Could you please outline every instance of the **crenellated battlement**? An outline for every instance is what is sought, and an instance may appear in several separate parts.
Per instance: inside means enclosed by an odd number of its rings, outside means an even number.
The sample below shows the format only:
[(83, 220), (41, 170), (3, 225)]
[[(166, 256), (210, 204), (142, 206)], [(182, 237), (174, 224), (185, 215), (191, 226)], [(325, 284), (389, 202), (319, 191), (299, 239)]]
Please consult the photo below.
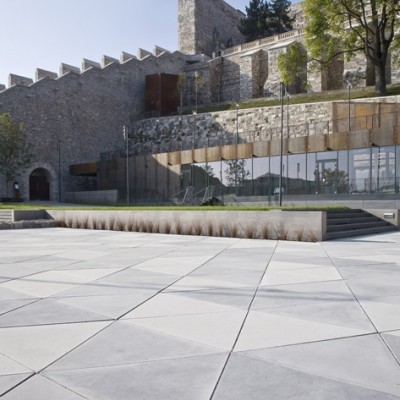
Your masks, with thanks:
[[(152, 52), (139, 48), (136, 56), (127, 52), (122, 51), (119, 59), (114, 58), (103, 54), (101, 61), (99, 62), (83, 58), (80, 67), (70, 65), (65, 63), (61, 63), (59, 69), (58, 73), (38, 68), (35, 71), (35, 77), (34, 79), (10, 73), (8, 79), (8, 85), (0, 84), (0, 92), (10, 89), (15, 86), (32, 86), (37, 82), (47, 78), (47, 79), (56, 80), (61, 78), (67, 74), (72, 73), (81, 75), (92, 68), (95, 68), (101, 70), (112, 64), (121, 65), (133, 60), (140, 62), (150, 58), (158, 59), (160, 57), (166, 54), (174, 54), (169, 51), (159, 46), (155, 46)], [(174, 52), (180, 54), (180, 52)]]
[(37, 68), (35, 74), (35, 80), (36, 82), (42, 79), (47, 78), (52, 79), (56, 79), (58, 78), (58, 74), (54, 72), (49, 71)]
[(13, 74), (9, 74), (8, 81), (8, 87), (11, 87), (15, 85), (30, 86), (33, 82), (34, 81), (30, 78), (17, 75)]

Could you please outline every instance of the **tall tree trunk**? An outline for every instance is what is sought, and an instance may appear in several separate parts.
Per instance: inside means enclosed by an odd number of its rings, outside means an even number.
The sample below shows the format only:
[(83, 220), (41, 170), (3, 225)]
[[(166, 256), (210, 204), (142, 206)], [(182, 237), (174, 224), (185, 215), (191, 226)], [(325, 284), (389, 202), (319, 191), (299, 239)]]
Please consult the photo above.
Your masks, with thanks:
[(377, 96), (385, 96), (387, 93), (386, 71), (386, 60), (382, 61), (378, 62), (380, 63), (375, 64), (375, 92)]

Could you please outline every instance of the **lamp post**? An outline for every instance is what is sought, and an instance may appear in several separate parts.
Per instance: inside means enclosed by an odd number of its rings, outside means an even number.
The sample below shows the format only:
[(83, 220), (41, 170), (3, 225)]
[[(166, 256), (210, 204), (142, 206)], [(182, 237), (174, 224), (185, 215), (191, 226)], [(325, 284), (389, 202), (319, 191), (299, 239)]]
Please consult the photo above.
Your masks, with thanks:
[(192, 111), (193, 115), (193, 124), (192, 141), (192, 149), (196, 148), (195, 147), (195, 134), (196, 124), (196, 120), (197, 110), (194, 110)]
[(350, 81), (347, 82), (348, 88), (348, 117), (349, 133), (351, 130), (351, 89), (352, 85), (351, 85)]
[(235, 104), (236, 108), (236, 144), (239, 144), (239, 130), (238, 115), (238, 111), (240, 106), (239, 103), (237, 103)]
[(130, 192), (129, 185), (129, 133), (128, 128), (125, 124), (123, 127), (123, 136), (126, 143), (126, 186), (127, 192), (126, 196), (127, 206), (131, 205), (130, 204), (130, 195), (129, 190)]
[(61, 145), (60, 138), (58, 135), (57, 140), (58, 159), (58, 201), (61, 202)]
[(351, 78), (348, 78), (344, 79), (344, 84), (347, 85), (348, 95), (348, 130), (350, 133), (351, 129), (351, 89), (352, 85), (350, 79)]
[(279, 205), (281, 208), (282, 204), (282, 193), (283, 189), (282, 185), (283, 165), (283, 141), (284, 119), (284, 83), (280, 81), (280, 93), (281, 109), (281, 113), (280, 140), (280, 164), (279, 185)]
[(56, 122), (55, 128), (57, 129), (57, 135), (54, 131), (54, 139), (56, 143), (56, 153), (58, 158), (57, 162), (58, 166), (57, 165), (58, 171), (57, 170), (58, 178), (57, 176), (58, 187), (58, 192), (57, 196), (58, 198), (58, 202), (61, 202), (62, 191), (61, 188), (61, 149), (60, 128), (60, 117), (58, 118), (48, 118), (47, 120), (49, 121)]

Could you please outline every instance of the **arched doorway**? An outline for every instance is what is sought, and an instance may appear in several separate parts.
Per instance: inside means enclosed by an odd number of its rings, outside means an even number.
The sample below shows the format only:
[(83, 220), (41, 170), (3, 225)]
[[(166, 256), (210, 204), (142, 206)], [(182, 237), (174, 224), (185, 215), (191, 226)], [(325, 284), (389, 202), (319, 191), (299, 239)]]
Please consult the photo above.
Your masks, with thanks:
[(33, 171), (30, 176), (29, 181), (30, 200), (42, 200), (46, 201), (50, 200), (50, 175), (48, 171), (42, 168), (38, 168)]

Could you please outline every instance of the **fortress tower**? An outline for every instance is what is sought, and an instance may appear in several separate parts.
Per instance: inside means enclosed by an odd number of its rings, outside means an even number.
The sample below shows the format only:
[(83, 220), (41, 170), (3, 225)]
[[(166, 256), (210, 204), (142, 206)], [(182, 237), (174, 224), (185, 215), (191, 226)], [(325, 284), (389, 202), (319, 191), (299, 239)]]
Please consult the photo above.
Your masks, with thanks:
[(241, 11), (237, 10), (222, 0), (178, 0), (178, 20), (179, 42), (179, 49), (182, 53), (189, 54), (205, 54), (209, 56), (218, 55), (221, 50), (243, 43), (245, 41), (243, 36), (238, 29), (240, 19), (246, 17)]

